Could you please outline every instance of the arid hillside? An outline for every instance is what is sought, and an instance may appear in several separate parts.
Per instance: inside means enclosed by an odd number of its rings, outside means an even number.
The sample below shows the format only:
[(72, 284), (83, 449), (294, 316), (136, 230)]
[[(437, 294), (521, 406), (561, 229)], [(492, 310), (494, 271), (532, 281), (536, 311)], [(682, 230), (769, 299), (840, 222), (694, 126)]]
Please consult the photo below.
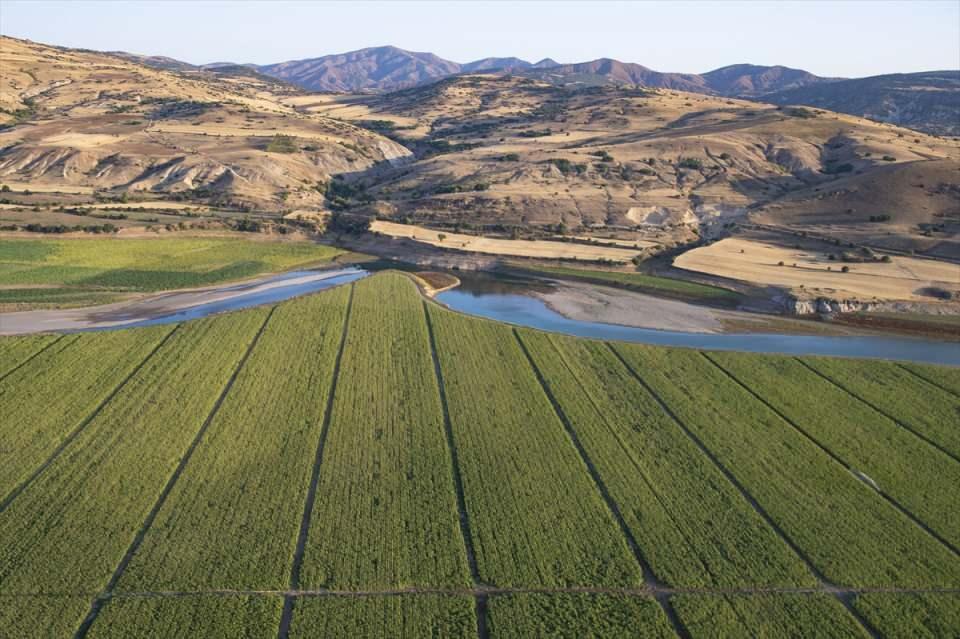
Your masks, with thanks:
[(106, 198), (124, 193), (151, 197), (196, 199), (214, 204), (265, 210), (323, 207), (322, 189), (332, 174), (363, 171), (376, 164), (405, 157), (409, 151), (373, 131), (288, 107), (280, 101), (299, 92), (295, 87), (252, 73), (177, 72), (153, 68), (113, 55), (58, 48), (5, 37), (0, 39), (0, 66), (3, 70), (0, 105), (0, 181), (31, 185), (37, 190), (52, 186), (89, 188)]
[[(930, 245), (921, 225), (952, 223), (957, 206), (955, 170), (960, 169), (960, 146), (957, 142), (841, 114), (802, 107), (779, 106), (665, 90), (644, 90), (607, 87), (576, 91), (525, 78), (494, 75), (455, 77), (426, 86), (380, 96), (292, 98), (302, 112), (322, 113), (374, 127), (417, 152), (417, 161), (400, 167), (377, 170), (354, 178), (356, 205), (374, 201), (378, 215), (419, 223), (468, 226), (584, 229), (655, 235), (669, 232), (716, 234), (733, 223), (749, 222), (755, 210), (763, 223), (804, 224), (810, 221), (787, 212), (823, 208), (825, 194), (845, 187), (854, 201), (829, 211), (817, 223), (843, 223), (851, 234), (864, 224), (873, 232), (914, 235), (919, 249)], [(875, 195), (891, 206), (909, 208), (909, 213), (881, 211), (867, 201)], [(846, 185), (872, 181), (883, 186), (883, 194)], [(923, 189), (914, 186), (916, 176), (929, 175)]]

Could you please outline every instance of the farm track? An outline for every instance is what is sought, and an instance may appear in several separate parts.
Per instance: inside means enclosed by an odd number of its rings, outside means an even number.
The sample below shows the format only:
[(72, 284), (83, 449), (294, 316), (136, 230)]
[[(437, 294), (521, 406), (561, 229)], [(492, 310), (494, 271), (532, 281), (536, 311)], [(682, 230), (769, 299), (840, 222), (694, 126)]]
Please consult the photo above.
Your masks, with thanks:
[[(958, 463), (960, 463), (960, 457), (912, 427), (907, 425), (902, 421), (881, 408), (827, 375), (813, 367), (800, 358), (794, 358), (808, 369), (822, 378), (882, 415), (888, 418), (899, 426), (951, 458)], [(909, 371), (908, 371), (923, 381), (929, 383), (927, 380)], [(944, 391), (954, 395), (951, 391)]]
[[(516, 328), (512, 332), (525, 356), (543, 391), (549, 400), (558, 418), (563, 425), (570, 440), (580, 457), (611, 514), (616, 521), (630, 549), (641, 569), (645, 584), (651, 589), (661, 585), (625, 520), (619, 506), (611, 496), (596, 467), (584, 448), (570, 421), (552, 392), (544, 377)], [(655, 598), (678, 636), (687, 639), (689, 635), (682, 625), (677, 614), (667, 596), (657, 594)]]
[(181, 598), (207, 596), (279, 597), (288, 598), (330, 597), (358, 598), (404, 596), (457, 596), (490, 597), (529, 594), (554, 595), (580, 594), (615, 595), (642, 597), (671, 596), (677, 595), (722, 596), (807, 595), (823, 594), (853, 597), (870, 594), (915, 595), (960, 595), (960, 588), (922, 588), (866, 587), (850, 588), (823, 585), (807, 587), (693, 588), (663, 586), (630, 588), (600, 587), (534, 588), (482, 586), (466, 588), (433, 588), (425, 587), (371, 590), (298, 589), (278, 590), (260, 590), (220, 589), (185, 591), (139, 591), (100, 593), (79, 592), (69, 593), (14, 593), (0, 594), (0, 600), (89, 597), (101, 600), (148, 598)]
[[(475, 587), (480, 587), (481, 582), (466, 505), (458, 454), (453, 433), (444, 381), (435, 339), (434, 331), (427, 300), (423, 300), (424, 315), (430, 344), (431, 356), (437, 381), (443, 416), (445, 438), (451, 458), (452, 477), (455, 488), (459, 523), (469, 570)], [(487, 639), (489, 635), (487, 628), (487, 617), (488, 611), (487, 594), (474, 594), (475, 602), (475, 614), (477, 618), (477, 639)]]
[[(330, 426), (334, 400), (340, 372), (343, 353), (346, 345), (348, 328), (352, 310), (355, 285), (351, 284), (349, 297), (341, 331), (341, 338), (335, 362), (322, 425), (310, 479), (293, 559), (291, 566), (290, 583), (292, 589), (299, 585), (311, 517), (314, 507), (325, 445)], [(278, 639), (285, 639), (289, 636), (290, 626), (293, 615), (293, 597), (285, 597), (278, 629)]]
[(960, 398), (960, 394), (953, 390), (940, 384), (935, 381), (930, 379), (914, 370), (908, 367), (904, 366), (899, 362), (895, 362), (896, 366), (901, 369), (919, 379), (938, 388), (947, 393), (956, 397)]
[[(108, 594), (113, 591), (136, 552), (142, 543), (147, 531), (152, 525), (164, 503), (191, 458), (194, 451), (197, 447), (255, 347), (274, 313), (276, 306), (271, 308), (231, 375), (200, 428), (179, 462), (117, 567), (108, 582), (104, 592)], [(90, 611), (79, 627), (75, 635), (75, 639), (83, 639), (101, 611), (103, 599), (98, 596), (91, 604)], [(176, 328), (167, 337), (173, 334)]]
[(872, 638), (879, 637), (878, 633), (873, 629), (853, 606), (849, 589), (845, 589), (829, 581), (806, 554), (773, 519), (748, 491), (673, 411), (659, 395), (650, 387), (630, 364), (626, 361), (612, 344), (608, 343), (609, 348), (637, 381), (641, 385), (655, 398), (662, 408), (725, 476), (754, 510), (776, 533), (781, 540), (794, 552), (821, 585), (813, 591), (822, 592), (834, 596)]
[(761, 402), (833, 460), (849, 472), (855, 478), (865, 483), (902, 515), (907, 518), (960, 559), (960, 552), (954, 545), (944, 538), (892, 496), (875, 485), (860, 478), (857, 473), (856, 469), (802, 427), (742, 381), (708, 354), (703, 352), (700, 354), (735, 382)]
[[(25, 480), (11, 491), (0, 503), (0, 513), (4, 512), (14, 500), (36, 480), (64, 451), (83, 431), (126, 385), (152, 358), (167, 342), (179, 328), (182, 324), (177, 324), (169, 331), (147, 355), (94, 409), (77, 427), (70, 432), (41, 465), (36, 468)], [(46, 346), (44, 350), (60, 340), (59, 339)]]

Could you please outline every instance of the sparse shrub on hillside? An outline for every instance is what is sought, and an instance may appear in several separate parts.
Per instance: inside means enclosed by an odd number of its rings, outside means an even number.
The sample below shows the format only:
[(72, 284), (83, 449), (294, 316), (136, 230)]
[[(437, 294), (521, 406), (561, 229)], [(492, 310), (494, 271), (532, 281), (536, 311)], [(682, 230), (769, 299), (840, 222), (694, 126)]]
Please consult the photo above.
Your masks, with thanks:
[(545, 162), (554, 165), (565, 175), (579, 175), (585, 172), (587, 168), (586, 164), (576, 164), (565, 158), (551, 158)]
[(891, 216), (888, 214), (882, 214), (880, 215), (871, 215), (869, 219), (871, 223), (872, 222), (886, 222), (891, 220)]
[(276, 134), (266, 148), (266, 152), (279, 153), (296, 153), (299, 149), (295, 142), (295, 138), (286, 135)]
[(590, 155), (597, 157), (603, 162), (611, 162), (614, 158), (605, 150), (601, 150), (599, 151), (591, 152)]
[(884, 155), (882, 158), (883, 160), (888, 162), (892, 162), (896, 161), (896, 158), (892, 156), (888, 155)]
[(516, 153), (508, 153), (494, 158), (498, 161), (513, 162), (519, 161), (519, 155)]
[(679, 159), (677, 166), (680, 168), (696, 170), (701, 170), (703, 167), (703, 163), (701, 159), (689, 157)]

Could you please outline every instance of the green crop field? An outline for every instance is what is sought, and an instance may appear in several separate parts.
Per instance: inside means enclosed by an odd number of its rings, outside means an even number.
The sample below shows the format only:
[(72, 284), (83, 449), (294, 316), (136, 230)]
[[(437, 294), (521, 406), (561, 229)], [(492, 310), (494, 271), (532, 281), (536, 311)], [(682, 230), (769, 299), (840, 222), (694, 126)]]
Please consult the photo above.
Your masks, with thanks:
[(421, 297), (412, 279), (394, 271), (296, 300), (175, 325), (71, 335), (0, 339), (0, 636), (87, 638), (141, 637), (286, 638), (328, 637), (487, 638), (552, 637), (960, 637), (960, 461), (958, 373), (955, 369), (865, 361), (699, 352), (571, 338), (459, 315)]
[(663, 296), (731, 304), (735, 304), (743, 297), (735, 291), (705, 284), (636, 272), (609, 271), (558, 266), (541, 266), (521, 265), (521, 270), (543, 275), (617, 286), (629, 289)]
[(0, 306), (14, 309), (102, 304), (118, 299), (123, 294), (206, 286), (263, 274), (324, 263), (342, 252), (337, 249), (308, 242), (261, 241), (227, 238), (197, 238), (115, 239), (97, 238), (68, 240), (0, 239)]

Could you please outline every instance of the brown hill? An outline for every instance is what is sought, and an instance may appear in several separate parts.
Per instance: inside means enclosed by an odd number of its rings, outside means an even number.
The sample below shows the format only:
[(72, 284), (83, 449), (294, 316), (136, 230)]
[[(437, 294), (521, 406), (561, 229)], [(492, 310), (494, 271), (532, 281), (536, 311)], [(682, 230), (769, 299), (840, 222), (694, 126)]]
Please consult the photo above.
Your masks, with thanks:
[(347, 53), (261, 66), (259, 70), (268, 75), (292, 82), (302, 87), (316, 91), (329, 91), (352, 92), (371, 90), (393, 90), (417, 85), (460, 72), (460, 65), (443, 59), (431, 53), (413, 52), (390, 46), (363, 49)]
[[(798, 193), (815, 193), (854, 176), (888, 176), (928, 166), (951, 166), (960, 160), (959, 144), (851, 116), (813, 109), (759, 104), (750, 101), (672, 91), (607, 86), (576, 90), (528, 78), (493, 75), (458, 76), (424, 87), (363, 99), (325, 96), (311, 106), (309, 97), (301, 98), (300, 107), (381, 124), (388, 134), (417, 152), (417, 162), (359, 178), (358, 184), (366, 188), (365, 199), (377, 199), (379, 215), (423, 224), (500, 229), (515, 227), (551, 232), (562, 225), (569, 231), (620, 233), (630, 237), (659, 237), (665, 241), (689, 239), (691, 233), (718, 234), (732, 223), (748, 222), (750, 211)], [(868, 222), (873, 230), (884, 228), (888, 221)], [(909, 189), (906, 178), (896, 181), (896, 189)]]
[(0, 181), (27, 184), (85, 186), (104, 193), (123, 192), (165, 197), (173, 195), (227, 205), (271, 210), (301, 207), (322, 207), (325, 198), (313, 187), (327, 182), (331, 174), (364, 170), (379, 162), (407, 156), (405, 148), (371, 131), (316, 115), (297, 112), (281, 102), (296, 90), (258, 74), (177, 73), (145, 66), (114, 55), (63, 49), (5, 37), (0, 39), (0, 65), (3, 69), (0, 109), (4, 130), (0, 131)]

